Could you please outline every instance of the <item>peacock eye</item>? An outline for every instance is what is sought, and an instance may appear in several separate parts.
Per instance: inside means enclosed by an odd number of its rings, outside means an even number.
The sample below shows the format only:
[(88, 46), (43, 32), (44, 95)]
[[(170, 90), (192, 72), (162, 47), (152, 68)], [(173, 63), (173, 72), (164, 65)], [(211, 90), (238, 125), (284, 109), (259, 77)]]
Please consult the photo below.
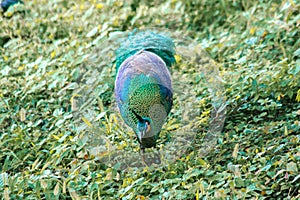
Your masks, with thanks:
[(149, 126), (150, 125), (150, 121), (147, 119), (145, 119), (145, 123)]

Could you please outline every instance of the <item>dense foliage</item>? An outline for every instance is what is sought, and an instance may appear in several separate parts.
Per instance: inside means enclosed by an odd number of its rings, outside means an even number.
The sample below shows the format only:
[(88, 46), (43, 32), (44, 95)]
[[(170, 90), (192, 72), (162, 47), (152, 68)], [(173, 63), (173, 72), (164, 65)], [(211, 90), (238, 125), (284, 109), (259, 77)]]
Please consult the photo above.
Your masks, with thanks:
[[(101, 1), (33, 0), (9, 8), (0, 18), (0, 199), (180, 199), (300, 199), (300, 17), (300, 0), (257, 0), (253, 1), (217, 0), (188, 1), (170, 0), (164, 1)], [(144, 162), (132, 130), (125, 126), (117, 111), (113, 96), (115, 72), (115, 51), (122, 39), (135, 29), (154, 30), (172, 36), (178, 48), (176, 57), (177, 63), (172, 69), (175, 94), (173, 109), (162, 131), (158, 147), (165, 158), (160, 158), (163, 162), (147, 166), (135, 164)], [(226, 108), (225, 121), (220, 132), (213, 128), (214, 108)], [(203, 155), (200, 150), (212, 133), (217, 143)], [(147, 149), (147, 153), (152, 155), (158, 149)], [(180, 135), (188, 141), (180, 144)], [(215, 62), (206, 62), (208, 55)], [(197, 53), (200, 45), (203, 53)]]

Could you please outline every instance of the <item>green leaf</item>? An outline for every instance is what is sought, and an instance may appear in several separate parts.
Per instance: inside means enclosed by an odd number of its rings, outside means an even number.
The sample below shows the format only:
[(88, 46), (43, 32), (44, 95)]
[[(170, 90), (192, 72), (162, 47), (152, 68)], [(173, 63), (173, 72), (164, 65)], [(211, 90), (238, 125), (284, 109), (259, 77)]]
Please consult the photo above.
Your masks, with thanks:
[(234, 64), (239, 65), (245, 64), (247, 60), (247, 58), (248, 57), (244, 56), (242, 57), (236, 61), (235, 62)]
[(300, 56), (300, 48), (299, 48), (292, 54), (295, 56)]
[(288, 172), (298, 173), (298, 169), (297, 164), (293, 162), (289, 162), (288, 164), (287, 162), (286, 169)]
[(98, 26), (95, 27), (87, 33), (86, 37), (91, 37), (95, 36), (98, 32)]

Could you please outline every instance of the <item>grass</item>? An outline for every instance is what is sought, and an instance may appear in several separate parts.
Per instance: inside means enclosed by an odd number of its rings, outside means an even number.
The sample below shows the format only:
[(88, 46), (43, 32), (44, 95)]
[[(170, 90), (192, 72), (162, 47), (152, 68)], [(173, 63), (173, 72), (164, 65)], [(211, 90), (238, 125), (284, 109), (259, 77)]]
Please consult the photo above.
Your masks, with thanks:
[[(162, 3), (158, 1), (70, 1), (25, 1), (25, 5), (16, 6), (0, 17), (0, 164), (0, 199), (200, 199), (298, 199), (300, 193), (299, 176), (300, 145), (300, 126), (299, 122), (300, 108), (300, 36), (300, 5), (298, 0), (274, 1), (185, 1), (169, 0)], [(174, 106), (166, 123), (163, 128), (157, 149), (147, 149), (143, 164), (138, 144), (131, 129), (126, 127), (117, 110), (113, 95), (115, 72), (115, 51), (122, 40), (135, 29), (156, 31), (171, 36), (176, 44), (176, 64), (172, 69), (174, 92)]]

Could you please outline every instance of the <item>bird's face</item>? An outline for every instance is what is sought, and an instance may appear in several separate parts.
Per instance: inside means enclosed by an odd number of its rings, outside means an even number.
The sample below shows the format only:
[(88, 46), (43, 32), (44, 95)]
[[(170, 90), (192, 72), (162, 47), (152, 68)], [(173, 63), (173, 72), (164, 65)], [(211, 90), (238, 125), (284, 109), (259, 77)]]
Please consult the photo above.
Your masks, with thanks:
[(142, 138), (143, 138), (148, 135), (151, 131), (151, 120), (148, 118), (141, 118), (144, 120), (139, 120), (137, 124), (137, 135), (140, 142), (142, 142)]

